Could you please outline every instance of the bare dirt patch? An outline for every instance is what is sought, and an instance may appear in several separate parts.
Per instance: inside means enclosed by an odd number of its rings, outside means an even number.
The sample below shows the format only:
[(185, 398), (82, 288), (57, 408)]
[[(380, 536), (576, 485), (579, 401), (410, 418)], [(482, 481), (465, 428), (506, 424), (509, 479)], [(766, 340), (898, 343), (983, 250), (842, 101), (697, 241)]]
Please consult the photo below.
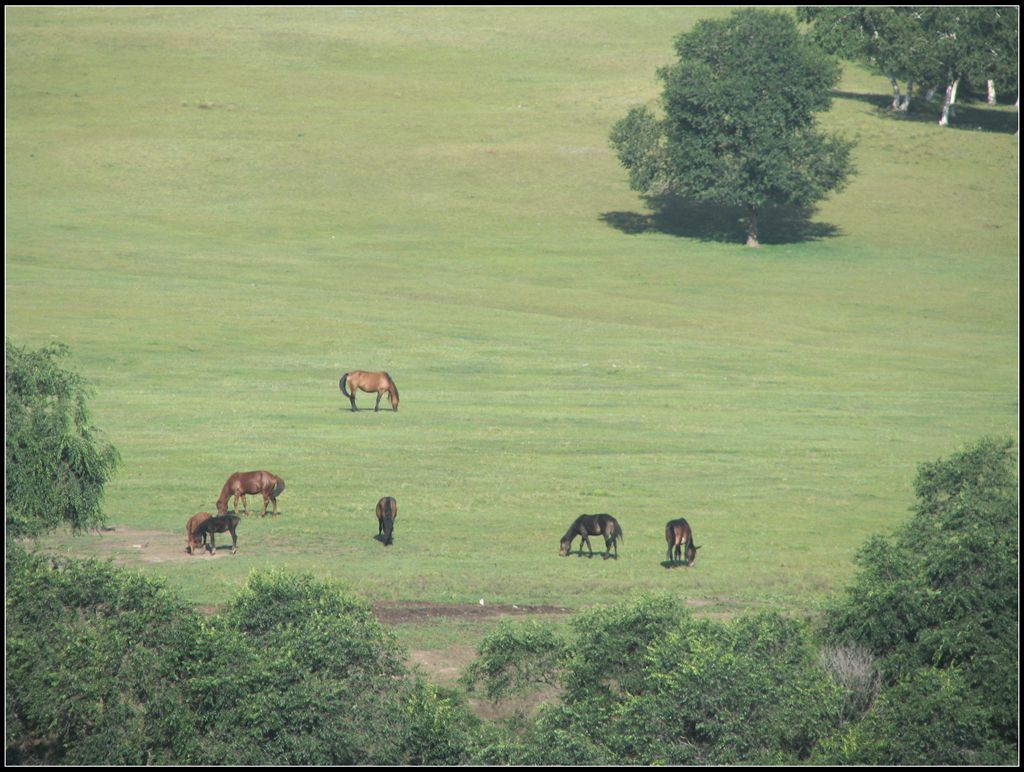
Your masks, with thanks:
[(97, 547), (115, 553), (115, 562), (119, 553), (126, 558), (151, 562), (173, 562), (197, 559), (217, 559), (231, 555), (231, 534), (218, 534), (219, 538), (216, 555), (204, 550), (192, 555), (185, 552), (186, 540), (183, 526), (180, 534), (163, 531), (142, 530), (123, 526), (114, 526), (99, 533), (100, 539)]
[(442, 618), (479, 619), (536, 615), (562, 615), (574, 613), (573, 609), (558, 606), (542, 605), (492, 604), (459, 604), (403, 601), (379, 601), (373, 605), (374, 612), (380, 622), (386, 624), (417, 623)]

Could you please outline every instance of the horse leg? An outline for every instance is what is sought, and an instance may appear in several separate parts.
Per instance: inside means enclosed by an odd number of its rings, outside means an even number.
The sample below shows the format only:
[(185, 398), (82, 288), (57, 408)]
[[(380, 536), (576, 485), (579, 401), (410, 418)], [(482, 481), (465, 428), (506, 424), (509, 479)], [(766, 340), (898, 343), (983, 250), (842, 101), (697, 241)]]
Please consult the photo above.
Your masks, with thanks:
[(210, 550), (211, 554), (216, 554), (215, 535), (212, 529), (209, 531), (211, 549)]
[(585, 532), (582, 537), (580, 548), (580, 555), (582, 555), (582, 548), (584, 541), (588, 548), (589, 556), (592, 557), (592, 550), (588, 535)]
[(379, 412), (379, 406), (383, 393), (384, 392), (378, 391), (377, 394), (375, 406), (375, 412)]
[(236, 530), (233, 526), (229, 528), (232, 541), (232, 554), (237, 554), (237, 543)]

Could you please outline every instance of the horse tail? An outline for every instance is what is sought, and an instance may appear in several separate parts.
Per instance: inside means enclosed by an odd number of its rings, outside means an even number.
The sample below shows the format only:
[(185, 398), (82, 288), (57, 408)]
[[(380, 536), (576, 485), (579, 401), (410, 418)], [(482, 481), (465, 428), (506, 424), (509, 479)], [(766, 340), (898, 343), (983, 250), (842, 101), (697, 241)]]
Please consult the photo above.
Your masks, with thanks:
[(614, 530), (613, 534), (614, 538), (624, 542), (623, 533), (619, 523), (616, 519), (614, 522)]
[(344, 373), (339, 382), (339, 387), (342, 392), (346, 397), (351, 398), (352, 395), (346, 390), (345, 385), (348, 379), (349, 373)]

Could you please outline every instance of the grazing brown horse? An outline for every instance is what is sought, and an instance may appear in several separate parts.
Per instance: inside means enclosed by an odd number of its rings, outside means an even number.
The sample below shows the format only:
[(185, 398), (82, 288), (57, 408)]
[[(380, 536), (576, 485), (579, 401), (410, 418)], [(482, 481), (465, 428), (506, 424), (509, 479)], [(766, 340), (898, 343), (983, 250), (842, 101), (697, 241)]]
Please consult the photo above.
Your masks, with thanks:
[(237, 472), (231, 475), (223, 486), (217, 502), (218, 515), (226, 515), (228, 499), (234, 497), (234, 510), (237, 514), (239, 496), (241, 496), (244, 514), (248, 517), (246, 494), (262, 493), (264, 502), (264, 509), (261, 516), (266, 516), (269, 502), (273, 502), (273, 516), (278, 515), (277, 498), (285, 488), (284, 480), (266, 471), (252, 471), (250, 472)]
[[(376, 392), (377, 396), (374, 410), (379, 412), (379, 404), (384, 393), (388, 393), (393, 411), (397, 411), (399, 406), (399, 394), (394, 381), (387, 372), (371, 372), (356, 370), (344, 374), (339, 381), (339, 387), (343, 394), (350, 400), (352, 413), (357, 411), (355, 396), (358, 390), (370, 393)], [(346, 384), (351, 387), (351, 394), (346, 388)]]
[(582, 555), (582, 547), (585, 542), (592, 557), (593, 553), (588, 536), (593, 535), (604, 535), (606, 546), (605, 558), (609, 557), (611, 553), (611, 547), (615, 546), (615, 556), (617, 560), (617, 540), (623, 538), (622, 530), (618, 522), (612, 515), (604, 514), (588, 515), (584, 514), (577, 518), (569, 528), (560, 541), (560, 556), (567, 556), (571, 549), (571, 543), (577, 536), (581, 537), (579, 554)]
[(376, 515), (379, 524), (378, 535), (383, 534), (383, 540), (385, 545), (392, 545), (394, 521), (397, 517), (397, 503), (393, 497), (388, 496), (380, 499), (376, 506)]
[(215, 538), (214, 534), (229, 531), (232, 539), (232, 554), (237, 553), (237, 543), (236, 528), (241, 519), (234, 515), (215, 516), (205, 512), (200, 512), (190, 518), (186, 525), (187, 541), (186, 552), (192, 554), (205, 544), (209, 534), (211, 555), (216, 553)]
[(693, 565), (698, 547), (694, 545), (692, 529), (684, 517), (670, 521), (666, 525), (665, 536), (668, 546), (667, 562), (673, 562), (673, 556), (676, 561), (681, 560), (683, 549), (685, 549), (686, 565)]

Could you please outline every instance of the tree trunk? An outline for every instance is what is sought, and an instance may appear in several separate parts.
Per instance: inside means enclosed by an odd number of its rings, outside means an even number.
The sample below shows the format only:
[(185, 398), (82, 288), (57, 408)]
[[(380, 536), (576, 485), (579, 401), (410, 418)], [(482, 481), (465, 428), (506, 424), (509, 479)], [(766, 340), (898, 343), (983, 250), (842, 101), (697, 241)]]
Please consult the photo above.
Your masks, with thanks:
[(893, 100), (891, 105), (891, 109), (896, 110), (900, 110), (901, 97), (900, 90), (897, 79), (895, 78), (893, 74), (889, 73), (888, 76), (891, 82), (893, 94)]
[(900, 111), (905, 113), (909, 112), (911, 100), (913, 92), (913, 81), (908, 81), (907, 87), (907, 91), (899, 107)]
[(746, 246), (756, 248), (760, 246), (758, 239), (757, 210), (756, 206), (748, 206), (748, 214), (746, 218), (747, 237)]
[(996, 95), (995, 84), (993, 80), (989, 79), (987, 82), (987, 88), (988, 92), (987, 97), (987, 103), (990, 105), (996, 105)]
[(955, 80), (947, 86), (945, 99), (940, 120), (939, 125), (944, 127), (949, 125), (949, 117), (954, 114), (952, 110), (958, 84), (958, 80)]

